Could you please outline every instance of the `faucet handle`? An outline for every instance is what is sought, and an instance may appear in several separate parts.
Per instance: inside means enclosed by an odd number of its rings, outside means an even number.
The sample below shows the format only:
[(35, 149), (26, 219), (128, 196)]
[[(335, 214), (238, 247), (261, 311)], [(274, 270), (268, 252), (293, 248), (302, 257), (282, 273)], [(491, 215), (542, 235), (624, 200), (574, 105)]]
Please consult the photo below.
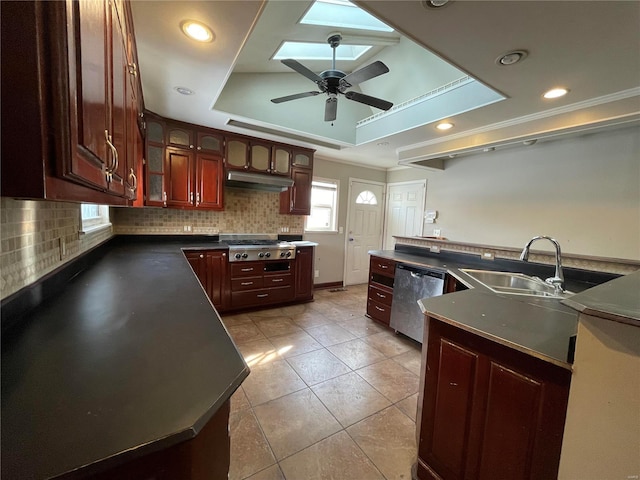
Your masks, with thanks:
[(550, 277), (546, 279), (545, 278), (545, 283), (554, 286), (555, 289), (557, 293), (560, 293), (564, 291), (563, 284), (564, 284), (564, 280), (557, 276), (553, 276), (555, 277)]

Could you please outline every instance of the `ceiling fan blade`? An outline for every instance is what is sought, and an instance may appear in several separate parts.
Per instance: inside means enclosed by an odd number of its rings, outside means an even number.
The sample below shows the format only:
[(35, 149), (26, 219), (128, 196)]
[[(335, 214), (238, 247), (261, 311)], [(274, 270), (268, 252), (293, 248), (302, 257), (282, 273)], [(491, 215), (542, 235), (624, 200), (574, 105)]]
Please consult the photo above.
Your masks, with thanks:
[(383, 74), (389, 72), (388, 68), (382, 61), (377, 61), (369, 65), (347, 75), (340, 80), (341, 85), (348, 84), (353, 86)]
[(271, 98), (271, 102), (276, 103), (281, 103), (297, 99), (313, 96), (323, 93), (319, 91), (308, 91), (310, 92), (305, 92), (272, 99)]
[(321, 77), (297, 61), (293, 59), (285, 59), (280, 62), (292, 69), (313, 81), (317, 83), (323, 81), (322, 77)]
[(350, 91), (350, 92), (345, 93), (345, 97), (348, 99), (384, 110), (389, 110), (393, 105), (393, 103), (374, 97), (357, 92)]
[(337, 97), (329, 97), (326, 101), (324, 121), (335, 121), (337, 114)]

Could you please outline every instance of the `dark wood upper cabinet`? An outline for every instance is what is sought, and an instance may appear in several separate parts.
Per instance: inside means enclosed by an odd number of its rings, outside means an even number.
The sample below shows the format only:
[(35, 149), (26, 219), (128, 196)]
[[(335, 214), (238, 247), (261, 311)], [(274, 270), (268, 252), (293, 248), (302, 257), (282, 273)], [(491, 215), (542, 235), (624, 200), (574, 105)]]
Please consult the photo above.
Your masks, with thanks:
[(224, 137), (221, 135), (208, 132), (197, 132), (197, 145), (196, 149), (200, 152), (213, 153), (217, 153), (221, 155), (224, 153)]
[(192, 206), (195, 200), (195, 186), (193, 176), (195, 169), (195, 155), (193, 151), (171, 147), (167, 147), (165, 157), (164, 178), (166, 191), (162, 194), (166, 197), (166, 205), (176, 207), (187, 207)]
[(196, 179), (196, 192), (195, 207), (214, 210), (222, 210), (224, 205), (223, 192), (223, 174), (224, 172), (222, 156), (214, 154), (198, 153), (196, 157), (196, 169), (195, 173)]
[(193, 138), (194, 134), (192, 130), (171, 125), (167, 129), (167, 137), (166, 144), (169, 146), (173, 146), (188, 149), (194, 149), (194, 140)]
[(291, 170), (291, 177), (294, 182), (293, 186), (280, 193), (280, 214), (309, 215), (311, 210), (311, 193), (313, 174), (312, 170), (305, 168), (293, 167)]
[(428, 347), (423, 349), (423, 389), (420, 393), (418, 416), (418, 452), (417, 479), (542, 479), (557, 478), (571, 372), (564, 369), (431, 318), (428, 321)]
[[(79, 201), (119, 205), (132, 204), (136, 183), (132, 176), (127, 187), (128, 174), (135, 173), (141, 150), (129, 147), (136, 137), (129, 127), (132, 104), (128, 91), (132, 80), (129, 70), (128, 57), (135, 56), (135, 39), (128, 37), (130, 17), (129, 3), (98, 0), (75, 1), (70, 0), (63, 2), (45, 2), (31, 1), (3, 3), (2, 26), (2, 125), (2, 192), (7, 196)], [(136, 75), (134, 82), (139, 89), (139, 79)]]

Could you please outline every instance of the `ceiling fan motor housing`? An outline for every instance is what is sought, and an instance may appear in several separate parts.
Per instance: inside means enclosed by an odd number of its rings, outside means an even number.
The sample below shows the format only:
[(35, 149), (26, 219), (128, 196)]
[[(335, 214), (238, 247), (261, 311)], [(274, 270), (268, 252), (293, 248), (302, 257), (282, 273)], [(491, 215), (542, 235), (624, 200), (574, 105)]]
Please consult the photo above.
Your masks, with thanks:
[(323, 82), (319, 85), (322, 91), (335, 94), (340, 93), (344, 93), (345, 89), (351, 85), (347, 84), (343, 84), (339, 81), (347, 75), (343, 72), (338, 70), (327, 70), (320, 73), (319, 75), (323, 78)]

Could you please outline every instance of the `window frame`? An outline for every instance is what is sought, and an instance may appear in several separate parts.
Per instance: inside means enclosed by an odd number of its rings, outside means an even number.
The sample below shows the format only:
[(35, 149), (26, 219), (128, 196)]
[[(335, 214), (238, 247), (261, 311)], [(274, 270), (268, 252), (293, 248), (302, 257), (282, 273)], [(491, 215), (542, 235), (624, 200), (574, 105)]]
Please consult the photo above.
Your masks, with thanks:
[[(332, 225), (325, 229), (321, 229), (309, 228), (309, 220), (312, 215), (311, 214), (305, 217), (305, 222), (304, 229), (305, 233), (322, 234), (328, 233), (329, 234), (338, 234), (338, 218), (339, 206), (340, 184), (340, 180), (314, 176), (312, 180), (311, 189), (311, 205), (310, 210), (312, 213), (314, 208), (313, 195), (314, 183), (318, 183), (331, 184), (335, 185), (334, 194), (334, 203), (332, 207)], [(315, 188), (320, 188), (316, 184)], [(320, 206), (327, 206), (323, 204)]]
[[(82, 234), (93, 232), (103, 229), (110, 228), (112, 225), (109, 216), (109, 205), (100, 205), (96, 204), (82, 203), (79, 210), (80, 221), (79, 222), (80, 227), (79, 232)], [(85, 207), (98, 207), (98, 215), (89, 216), (85, 217)]]

